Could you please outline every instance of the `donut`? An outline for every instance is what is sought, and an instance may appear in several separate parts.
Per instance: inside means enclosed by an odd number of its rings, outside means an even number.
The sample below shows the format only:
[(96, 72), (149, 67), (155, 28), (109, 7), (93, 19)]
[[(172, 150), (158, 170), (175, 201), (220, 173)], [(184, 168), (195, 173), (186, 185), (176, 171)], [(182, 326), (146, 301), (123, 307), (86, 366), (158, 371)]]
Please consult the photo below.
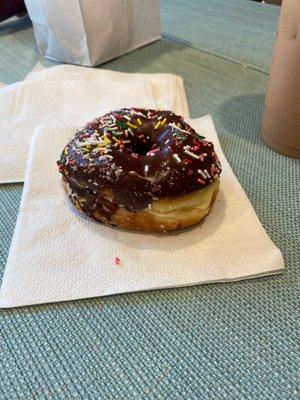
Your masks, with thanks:
[(86, 124), (84, 128), (77, 130), (74, 136), (65, 147), (58, 162), (59, 171), (62, 175), (71, 202), (77, 209), (97, 221), (124, 228), (152, 232), (165, 232), (188, 227), (199, 222), (210, 212), (218, 192), (221, 166), (213, 145), (197, 132), (179, 116), (170, 111), (134, 108), (124, 108), (109, 113)]

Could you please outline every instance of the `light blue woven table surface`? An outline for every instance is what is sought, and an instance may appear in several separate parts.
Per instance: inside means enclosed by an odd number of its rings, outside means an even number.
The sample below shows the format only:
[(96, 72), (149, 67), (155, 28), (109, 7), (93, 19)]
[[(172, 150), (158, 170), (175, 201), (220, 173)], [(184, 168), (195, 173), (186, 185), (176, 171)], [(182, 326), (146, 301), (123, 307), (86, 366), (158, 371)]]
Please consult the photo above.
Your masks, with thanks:
[[(251, 201), (264, 227), (277, 246), (282, 250), (287, 269), (282, 275), (237, 283), (219, 284), (121, 295), (104, 298), (0, 311), (0, 399), (205, 399), (209, 400), (240, 399), (299, 399), (299, 320), (300, 208), (300, 171), (299, 160), (287, 158), (272, 151), (261, 142), (258, 135), (270, 60), (279, 12), (279, 7), (258, 4), (248, 0), (162, 0), (162, 15), (165, 38), (155, 43), (106, 64), (102, 68), (133, 72), (168, 72), (183, 75), (192, 118), (212, 113), (224, 152)], [(0, 27), (0, 80), (9, 83), (23, 78), (40, 58), (35, 49), (33, 33), (29, 21), (25, 20)], [(20, 201), (22, 184), (0, 185), (0, 278), (3, 273)]]

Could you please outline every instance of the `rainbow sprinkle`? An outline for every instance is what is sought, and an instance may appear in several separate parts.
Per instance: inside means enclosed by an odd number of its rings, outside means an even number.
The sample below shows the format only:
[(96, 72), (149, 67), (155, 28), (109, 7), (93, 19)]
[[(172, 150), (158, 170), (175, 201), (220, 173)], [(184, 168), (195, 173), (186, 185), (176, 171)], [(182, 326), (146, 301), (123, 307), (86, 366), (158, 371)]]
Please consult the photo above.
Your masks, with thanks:
[(177, 156), (179, 155), (175, 153), (175, 154), (172, 155), (172, 156), (175, 160), (177, 163), (181, 163), (181, 160), (179, 156)]
[(127, 122), (127, 124), (130, 128), (137, 129), (137, 126), (131, 123), (132, 122)]

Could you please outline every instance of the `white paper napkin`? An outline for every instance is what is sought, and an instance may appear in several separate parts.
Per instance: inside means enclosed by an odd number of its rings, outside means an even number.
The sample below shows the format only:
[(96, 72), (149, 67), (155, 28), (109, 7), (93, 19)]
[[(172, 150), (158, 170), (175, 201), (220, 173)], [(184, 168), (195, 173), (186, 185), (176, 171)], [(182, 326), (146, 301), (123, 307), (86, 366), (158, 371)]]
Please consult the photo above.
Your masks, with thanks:
[[(73, 133), (71, 129), (41, 129), (36, 133), (29, 162), (21, 205), (0, 292), (0, 307), (10, 307), (109, 295), (119, 293), (199, 284), (203, 283), (238, 280), (278, 273), (284, 268), (281, 252), (271, 241), (264, 230), (243, 190), (232, 171), (221, 150), (211, 117), (207, 116), (190, 122), (193, 127), (215, 143), (217, 152), (223, 165), (220, 192), (212, 212), (203, 223), (192, 228), (170, 234), (145, 234), (122, 230), (97, 223), (79, 214), (71, 207), (63, 189), (60, 176), (57, 170), (56, 161), (62, 148)], [(115, 265), (114, 260), (117, 256), (121, 261), (121, 265)]]
[(0, 92), (0, 147), (1, 151), (0, 166), (0, 183), (15, 182), (23, 182), (30, 143), (34, 129), (41, 125), (66, 127), (83, 125), (89, 120), (113, 109), (129, 106), (137, 106), (149, 108), (162, 108), (171, 109), (180, 114), (188, 116), (188, 109), (182, 79), (168, 74), (126, 74), (105, 70), (100, 70), (71, 66), (60, 66), (47, 69), (39, 65), (34, 69), (38, 70), (28, 75), (26, 82), (19, 82), (2, 88)]
[(182, 115), (185, 119), (190, 118), (187, 100), (182, 77), (171, 74), (166, 74), (158, 73), (154, 74), (138, 73), (126, 73), (102, 69), (98, 69), (69, 65), (60, 65), (50, 68), (46, 68), (38, 62), (31, 72), (26, 76), (25, 80), (49, 80), (53, 81), (70, 80), (78, 81), (79, 80), (91, 82), (104, 81), (111, 80), (121, 82), (132, 80), (147, 82), (151, 84), (153, 99), (154, 97), (157, 109), (170, 109), (176, 113)]
[(21, 82), (2, 88), (0, 92), (0, 147), (1, 151), (0, 166), (0, 183), (23, 181), (29, 148), (34, 129), (38, 126), (56, 126), (63, 127), (76, 126), (80, 127), (88, 121), (111, 110), (132, 105), (150, 108), (156, 105), (152, 95), (150, 84), (140, 81), (124, 81), (121, 85), (117, 82), (102, 83), (96, 82), (91, 84), (85, 81), (63, 81), (59, 82), (39, 81), (33, 82)]

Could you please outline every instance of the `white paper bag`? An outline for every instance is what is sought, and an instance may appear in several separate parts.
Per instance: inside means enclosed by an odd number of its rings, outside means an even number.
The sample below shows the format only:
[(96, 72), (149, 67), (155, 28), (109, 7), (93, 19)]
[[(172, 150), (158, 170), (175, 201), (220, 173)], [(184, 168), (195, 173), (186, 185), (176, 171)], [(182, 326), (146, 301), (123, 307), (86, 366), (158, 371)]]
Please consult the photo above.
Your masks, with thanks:
[(97, 65), (161, 38), (159, 0), (69, 0), (65, 1), (57, 0), (25, 0), (28, 12), (33, 24), (37, 45), (40, 53), (46, 57), (54, 60), (89, 66)]

